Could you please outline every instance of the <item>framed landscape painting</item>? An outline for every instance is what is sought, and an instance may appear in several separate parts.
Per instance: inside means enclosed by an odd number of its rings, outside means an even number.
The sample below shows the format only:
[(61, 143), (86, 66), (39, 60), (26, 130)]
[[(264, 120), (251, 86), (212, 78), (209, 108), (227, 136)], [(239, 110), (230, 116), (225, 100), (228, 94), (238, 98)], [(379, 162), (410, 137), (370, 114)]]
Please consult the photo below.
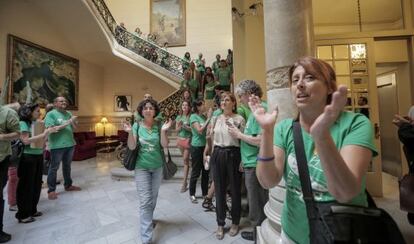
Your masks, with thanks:
[(162, 45), (167, 41), (169, 47), (176, 46), (186, 46), (186, 25), (185, 0), (150, 0), (150, 32), (156, 35), (157, 39), (155, 40)]
[(33, 102), (41, 105), (42, 107), (49, 103), (53, 103), (54, 99), (59, 96), (65, 97), (68, 102), (68, 109), (73, 110), (78, 110), (78, 91), (79, 69), (79, 61), (73, 58), (39, 45), (9, 34), (8, 39), (7, 70), (7, 76), (10, 77), (10, 86), (8, 98), (9, 102), (18, 101), (24, 104), (27, 94), (26, 81), (29, 81), (32, 91)]

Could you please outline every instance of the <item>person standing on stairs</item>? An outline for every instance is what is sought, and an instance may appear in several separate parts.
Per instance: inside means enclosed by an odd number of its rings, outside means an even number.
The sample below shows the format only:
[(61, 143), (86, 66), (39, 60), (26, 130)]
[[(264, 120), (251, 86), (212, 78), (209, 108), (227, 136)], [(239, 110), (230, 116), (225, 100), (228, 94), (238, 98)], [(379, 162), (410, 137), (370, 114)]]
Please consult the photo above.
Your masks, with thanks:
[(177, 146), (180, 150), (183, 158), (184, 170), (184, 174), (183, 183), (180, 192), (183, 193), (187, 191), (187, 183), (189, 171), (190, 165), (189, 167), (190, 143), (192, 134), (190, 124), (191, 106), (190, 101), (183, 100), (181, 105), (181, 109), (180, 114), (176, 119), (176, 131), (178, 131)]

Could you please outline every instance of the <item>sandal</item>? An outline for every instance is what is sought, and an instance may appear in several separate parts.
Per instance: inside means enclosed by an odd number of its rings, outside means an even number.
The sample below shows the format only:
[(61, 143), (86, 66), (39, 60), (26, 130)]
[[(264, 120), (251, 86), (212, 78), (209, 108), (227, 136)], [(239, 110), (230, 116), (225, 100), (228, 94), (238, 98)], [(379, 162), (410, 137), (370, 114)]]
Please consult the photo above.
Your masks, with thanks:
[(232, 236), (232, 237), (237, 235), (239, 231), (239, 226), (234, 224), (233, 224), (230, 229), (229, 231), (229, 235)]
[(222, 240), (224, 237), (224, 228), (223, 226), (219, 226), (216, 232), (216, 237), (218, 240)]
[(187, 184), (183, 184), (180, 191), (182, 193), (186, 192), (188, 189)]
[(214, 207), (212, 202), (212, 198), (205, 197), (203, 202), (202, 205), (203, 208), (210, 209), (213, 207)]

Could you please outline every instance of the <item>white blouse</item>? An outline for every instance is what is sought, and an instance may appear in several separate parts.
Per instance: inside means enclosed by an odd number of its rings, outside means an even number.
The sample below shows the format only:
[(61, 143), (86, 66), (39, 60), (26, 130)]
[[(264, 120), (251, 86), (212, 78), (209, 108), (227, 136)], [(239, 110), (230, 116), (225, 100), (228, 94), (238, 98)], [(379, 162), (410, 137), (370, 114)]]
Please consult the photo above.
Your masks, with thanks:
[(226, 147), (231, 146), (240, 147), (240, 143), (239, 139), (232, 137), (229, 132), (229, 128), (227, 124), (226, 123), (226, 119), (228, 123), (232, 124), (236, 127), (241, 131), (244, 131), (245, 123), (245, 121), (243, 117), (235, 113), (232, 117), (228, 118), (226, 118), (223, 114), (213, 119), (212, 124), (214, 126), (213, 131), (213, 145), (215, 146)]

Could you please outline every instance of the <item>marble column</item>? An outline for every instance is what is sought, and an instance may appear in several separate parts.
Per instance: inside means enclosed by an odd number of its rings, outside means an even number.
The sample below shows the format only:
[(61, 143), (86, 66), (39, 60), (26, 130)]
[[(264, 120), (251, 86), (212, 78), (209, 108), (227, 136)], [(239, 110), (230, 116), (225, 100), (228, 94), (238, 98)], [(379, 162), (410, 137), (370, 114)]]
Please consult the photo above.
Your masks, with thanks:
[[(288, 69), (299, 57), (309, 55), (314, 55), (312, 8), (311, 0), (263, 0), (265, 40), (266, 72), (267, 93), (269, 109), (273, 109), (277, 105), (279, 109), (278, 121), (287, 118), (296, 116), (297, 111), (291, 97), (288, 81)], [(280, 243), (281, 221), (281, 213), (285, 194), (284, 181), (277, 186), (269, 191), (269, 201), (265, 207), (265, 211), (267, 218), (258, 229), (258, 243)]]

